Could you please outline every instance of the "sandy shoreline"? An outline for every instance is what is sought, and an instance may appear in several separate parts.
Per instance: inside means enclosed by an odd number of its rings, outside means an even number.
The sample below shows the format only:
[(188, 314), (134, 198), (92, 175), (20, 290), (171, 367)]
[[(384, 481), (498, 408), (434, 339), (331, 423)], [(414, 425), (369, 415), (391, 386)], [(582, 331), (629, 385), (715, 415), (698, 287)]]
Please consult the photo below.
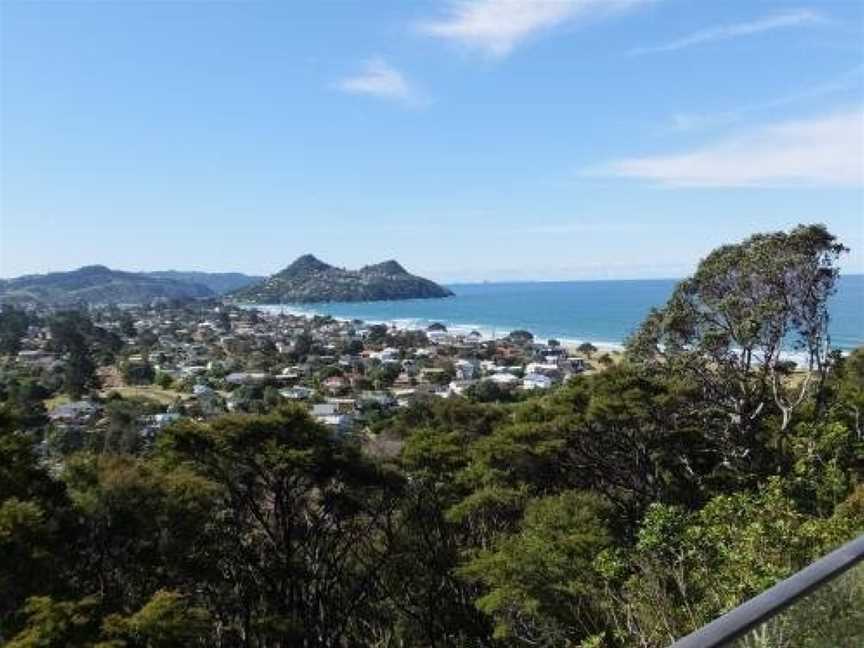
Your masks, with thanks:
[[(455, 323), (444, 320), (436, 320), (446, 326), (449, 332), (459, 335), (466, 335), (476, 330), (481, 334), (484, 341), (505, 339), (511, 331), (504, 328), (496, 328), (488, 325)], [(556, 337), (557, 341), (573, 355), (580, 355), (577, 349), (582, 343), (589, 342), (598, 349), (593, 355), (597, 356), (605, 353), (620, 354), (625, 350), (623, 342), (604, 340), (579, 339)], [(383, 324), (399, 330), (425, 331), (431, 321), (406, 318), (399, 318), (387, 320), (367, 319), (361, 320), (366, 324), (378, 325)], [(313, 309), (304, 309), (295, 307), (278, 305), (238, 305), (244, 308), (255, 309), (274, 314), (282, 313), (311, 319), (316, 316), (321, 316), (327, 314), (317, 312)], [(330, 315), (334, 319), (341, 322), (351, 322), (354, 318)], [(547, 338), (527, 329), (534, 335), (537, 342), (545, 342)]]

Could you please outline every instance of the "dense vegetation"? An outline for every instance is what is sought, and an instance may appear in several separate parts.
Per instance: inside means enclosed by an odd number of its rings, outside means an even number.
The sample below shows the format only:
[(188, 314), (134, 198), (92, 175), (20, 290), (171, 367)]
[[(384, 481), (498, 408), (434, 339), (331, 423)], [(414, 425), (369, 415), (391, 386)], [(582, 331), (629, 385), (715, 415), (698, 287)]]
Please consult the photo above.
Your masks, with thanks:
[[(375, 425), (375, 439), (400, 443), (399, 455), (378, 456), (367, 439), (334, 437), (297, 408), (281, 407), (263, 414), (180, 421), (160, 434), (153, 445), (140, 446), (101, 439), (49, 466), (40, 461), (35, 446), (45, 425), (38, 386), (5, 385), (0, 423), (0, 640), (11, 646), (528, 646), (663, 646), (762, 590), (864, 530), (864, 436), (864, 349), (842, 357), (828, 345), (826, 301), (837, 277), (836, 260), (844, 250), (822, 227), (802, 227), (719, 249), (633, 334), (625, 361), (542, 396), (515, 403), (454, 399), (419, 404)], [(70, 358), (111, 351), (111, 338), (65, 320), (56, 331)], [(7, 347), (23, 323), (9, 315), (0, 338)], [(93, 374), (80, 361), (67, 380), (84, 386)], [(796, 347), (798, 366), (779, 351), (784, 344)], [(112, 414), (121, 424), (128, 405), (116, 405)]]

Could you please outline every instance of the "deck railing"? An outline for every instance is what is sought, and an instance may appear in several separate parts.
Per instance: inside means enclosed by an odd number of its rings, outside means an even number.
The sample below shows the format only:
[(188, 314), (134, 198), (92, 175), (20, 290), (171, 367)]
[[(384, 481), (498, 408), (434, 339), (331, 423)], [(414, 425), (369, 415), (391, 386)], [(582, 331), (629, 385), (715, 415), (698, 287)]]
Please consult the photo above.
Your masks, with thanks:
[(864, 534), (855, 539), (693, 633), (675, 642), (671, 648), (837, 648), (859, 648), (864, 645), (864, 545)]

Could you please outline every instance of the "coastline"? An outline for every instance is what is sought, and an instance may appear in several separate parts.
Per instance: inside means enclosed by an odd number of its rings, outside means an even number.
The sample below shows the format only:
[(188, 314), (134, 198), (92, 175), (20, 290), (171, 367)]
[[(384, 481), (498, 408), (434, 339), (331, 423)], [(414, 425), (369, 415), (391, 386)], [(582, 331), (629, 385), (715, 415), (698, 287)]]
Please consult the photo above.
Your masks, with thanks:
[[(538, 335), (535, 331), (518, 326), (508, 327), (494, 327), (489, 325), (452, 322), (445, 319), (407, 318), (380, 319), (354, 317), (323, 312), (306, 306), (270, 304), (234, 304), (242, 308), (262, 311), (273, 315), (286, 314), (310, 319), (316, 316), (328, 316), (340, 322), (359, 320), (366, 324), (383, 325), (403, 331), (424, 331), (433, 323), (440, 323), (447, 327), (447, 331), (460, 335), (466, 335), (474, 331), (480, 332), (483, 340), (499, 340), (507, 337), (511, 331), (519, 329), (528, 330), (535, 336), (535, 340), (540, 341), (555, 339), (572, 355), (582, 355), (578, 348), (582, 344), (588, 342), (596, 348), (590, 358), (595, 360), (605, 354), (609, 354), (616, 363), (620, 361), (625, 351), (625, 342)], [(807, 361), (801, 352), (793, 352), (782, 353), (782, 359), (793, 361), (800, 364)], [(851, 352), (847, 349), (836, 347), (845, 356)]]
[[(410, 330), (422, 330), (437, 322), (445, 325), (451, 332), (466, 334), (476, 330), (487, 340), (503, 338), (513, 330), (529, 330), (539, 342), (554, 338), (568, 347), (588, 342), (605, 351), (621, 351), (627, 340), (653, 308), (663, 307), (674, 288), (674, 280), (635, 280), (631, 281), (592, 281), (572, 282), (461, 284), (452, 286), (455, 296), (444, 299), (420, 299), (362, 302), (328, 302), (297, 304), (236, 304), (276, 313), (282, 312), (311, 317), (328, 315), (341, 320), (360, 320)], [(864, 276), (843, 276), (830, 302), (832, 346), (847, 353), (864, 344)]]
[[(454, 322), (443, 319), (409, 318), (375, 319), (377, 318), (357, 318), (320, 311), (313, 308), (294, 305), (262, 304), (235, 304), (243, 309), (255, 309), (277, 315), (281, 313), (309, 318), (317, 316), (329, 316), (340, 322), (348, 322), (359, 319), (365, 323), (377, 325), (383, 324), (398, 330), (422, 331), (435, 322), (440, 323), (447, 327), (448, 332), (465, 335), (475, 331), (479, 332), (484, 340), (494, 340), (506, 338), (511, 331), (523, 328), (519, 326), (505, 327), (496, 327), (491, 325)], [(623, 341), (598, 340), (563, 337), (554, 337), (563, 346), (576, 355), (578, 346), (587, 342), (598, 348), (594, 355), (601, 355), (605, 353), (619, 354), (624, 351), (625, 346)], [(553, 339), (528, 329), (538, 341), (542, 340)]]

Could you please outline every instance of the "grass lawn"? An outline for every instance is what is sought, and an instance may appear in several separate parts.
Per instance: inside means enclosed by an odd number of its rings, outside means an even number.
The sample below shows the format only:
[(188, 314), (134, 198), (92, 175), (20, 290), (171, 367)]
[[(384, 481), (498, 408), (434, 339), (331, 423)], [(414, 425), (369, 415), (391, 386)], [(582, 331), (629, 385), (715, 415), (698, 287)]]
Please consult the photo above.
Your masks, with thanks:
[(104, 391), (102, 395), (107, 397), (110, 393), (115, 392), (125, 398), (149, 398), (163, 404), (168, 405), (174, 402), (178, 397), (185, 398), (189, 396), (175, 391), (166, 390), (156, 386), (125, 386), (121, 387), (114, 387)]
[(47, 411), (51, 411), (57, 407), (71, 402), (71, 399), (65, 394), (60, 394), (48, 399), (44, 400), (44, 405)]

